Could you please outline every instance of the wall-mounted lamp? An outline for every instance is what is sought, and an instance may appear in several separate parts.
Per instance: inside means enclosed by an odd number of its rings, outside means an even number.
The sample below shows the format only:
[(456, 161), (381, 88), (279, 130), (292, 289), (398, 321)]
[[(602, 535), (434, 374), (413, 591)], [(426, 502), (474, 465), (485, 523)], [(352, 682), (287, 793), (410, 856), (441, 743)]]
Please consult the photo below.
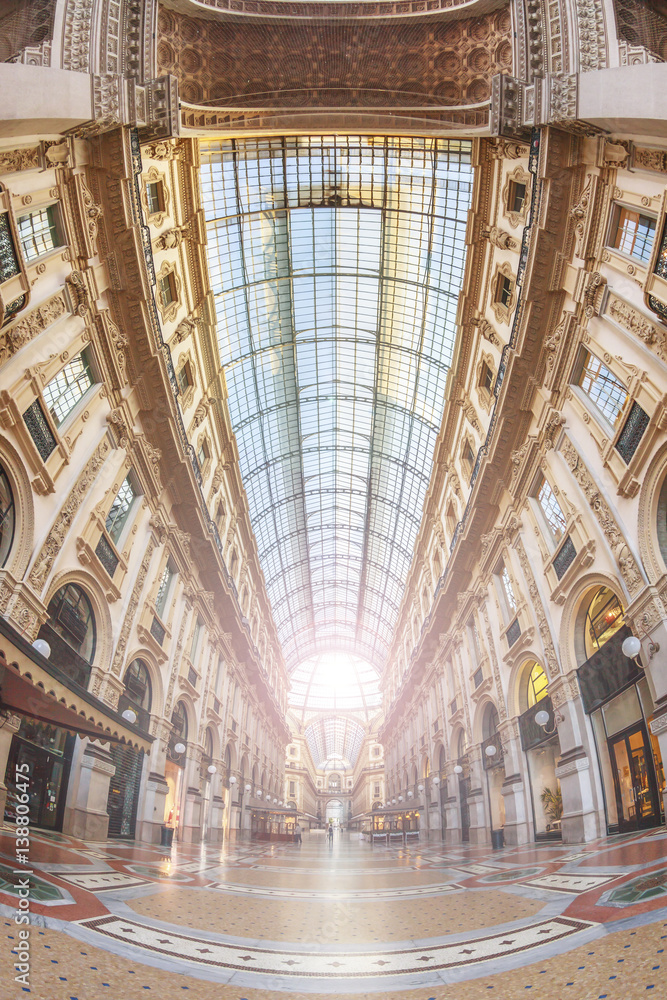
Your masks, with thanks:
[(128, 708), (123, 711), (121, 717), (126, 721), (132, 724), (136, 723), (137, 717), (136, 713), (133, 710)]
[(558, 725), (564, 721), (564, 717), (558, 712), (554, 713), (554, 725), (552, 729), (546, 729), (550, 716), (546, 710), (542, 709), (535, 714), (534, 719), (536, 723), (544, 729), (546, 735), (551, 735), (555, 733)]
[(231, 775), (229, 779), (230, 785), (234, 785), (237, 781), (237, 780), (236, 776), (232, 775)]
[(407, 797), (410, 798), (414, 797), (413, 796), (413, 791), (411, 790), (410, 789), (407, 793)]
[(247, 792), (251, 790), (251, 785), (249, 784), (245, 784), (245, 791)]
[[(632, 635), (626, 637), (622, 644), (621, 648), (624, 655), (634, 661), (637, 667), (643, 669), (642, 664), (636, 660), (641, 650), (641, 640), (637, 637)], [(660, 644), (654, 641), (645, 633), (645, 637), (648, 641), (648, 657), (649, 661), (653, 659), (654, 655), (660, 650)]]
[(186, 748), (185, 744), (181, 742), (179, 742), (174, 745), (174, 751), (178, 754), (182, 754), (185, 752)]
[(400, 795), (398, 797), (398, 802), (402, 802), (403, 801), (403, 797), (404, 796)]
[(51, 652), (51, 648), (48, 642), (43, 639), (39, 638), (33, 641), (32, 646), (35, 650), (47, 659), (50, 657)]
[(423, 784), (419, 784), (418, 786), (418, 790), (420, 793), (424, 791), (424, 786)]
[(432, 777), (432, 780), (433, 784), (437, 786), (440, 782), (441, 778), (437, 775), (436, 775)]
[(262, 796), (262, 790), (260, 789), (259, 788), (256, 792), (256, 796), (259, 798), (263, 797)]

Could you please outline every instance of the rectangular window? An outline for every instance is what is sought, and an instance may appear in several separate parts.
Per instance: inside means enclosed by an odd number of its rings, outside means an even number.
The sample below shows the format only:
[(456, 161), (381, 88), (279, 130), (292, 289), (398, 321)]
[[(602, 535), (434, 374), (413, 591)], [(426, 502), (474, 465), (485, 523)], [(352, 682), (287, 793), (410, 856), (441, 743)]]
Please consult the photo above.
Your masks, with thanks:
[(480, 686), (484, 680), (482, 667), (480, 668), (473, 674), (473, 679), (474, 687), (476, 688)]
[(136, 495), (135, 491), (128, 475), (121, 486), (113, 502), (106, 519), (105, 527), (115, 545), (117, 544), (125, 524), (126, 524), (131, 507)]
[(521, 182), (511, 181), (509, 186), (508, 211), (515, 213), (521, 213), (524, 206), (526, 195), (526, 184)]
[(60, 230), (57, 205), (52, 205), (19, 217), (17, 223), (20, 241), (27, 261), (31, 261), (52, 250), (64, 245)]
[(490, 393), (491, 393), (493, 386), (493, 373), (490, 367), (486, 363), (482, 363), (479, 385), (483, 389)]
[(89, 362), (87, 350), (84, 350), (64, 367), (44, 388), (43, 393), (47, 406), (56, 426), (59, 427), (92, 385), (94, 381)]
[(209, 457), (209, 451), (207, 443), (203, 441), (198, 451), (197, 456), (200, 472), (204, 467)]
[(174, 574), (173, 569), (168, 561), (163, 572), (156, 599), (156, 611), (160, 618), (164, 618), (164, 613), (166, 608), (172, 581)]
[(185, 394), (190, 386), (192, 385), (192, 378), (189, 363), (186, 362), (178, 372), (177, 377), (181, 393)]
[(511, 279), (505, 275), (500, 275), (498, 281), (496, 295), (496, 300), (501, 303), (504, 307), (509, 308), (511, 304), (513, 289), (513, 283)]
[(541, 477), (537, 485), (535, 496), (549, 527), (554, 540), (559, 540), (562, 536), (565, 530), (566, 524), (566, 519), (551, 487), (546, 478)]
[(605, 418), (614, 426), (622, 410), (628, 395), (626, 387), (598, 358), (587, 351), (583, 351), (580, 360), (576, 379), (576, 383), (590, 399)]
[(168, 308), (171, 304), (177, 300), (175, 279), (173, 273), (170, 273), (159, 279), (159, 292), (164, 309)]
[(632, 210), (617, 206), (613, 226), (613, 247), (644, 262), (649, 262), (655, 234), (656, 220)]
[(511, 580), (507, 568), (503, 564), (500, 576), (503, 590), (503, 594), (508, 608), (511, 612), (515, 612), (517, 606)]
[(148, 214), (156, 214), (164, 211), (165, 205), (163, 187), (160, 181), (146, 183), (146, 191), (148, 210)]
[(197, 648), (199, 643), (199, 639), (202, 627), (202, 623), (200, 619), (197, 620), (193, 634), (190, 652), (190, 659), (194, 662), (195, 657), (197, 652)]
[(295, 783), (296, 782), (291, 780), (289, 783), (289, 792), (290, 796), (295, 796), (296, 787)]
[(35, 399), (23, 414), (23, 419), (42, 460), (46, 460), (56, 447), (56, 441), (48, 421), (44, 413), (39, 399)]

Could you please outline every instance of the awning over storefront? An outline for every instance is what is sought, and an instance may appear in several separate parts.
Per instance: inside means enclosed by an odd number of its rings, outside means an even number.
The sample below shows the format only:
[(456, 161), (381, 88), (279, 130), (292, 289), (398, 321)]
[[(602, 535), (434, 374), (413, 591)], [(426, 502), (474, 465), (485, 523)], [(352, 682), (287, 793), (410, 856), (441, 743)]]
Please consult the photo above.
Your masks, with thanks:
[(153, 738), (127, 722), (116, 712), (93, 695), (73, 682), (58, 668), (51, 664), (5, 621), (0, 618), (0, 709), (41, 721), (93, 739), (121, 743), (149, 752)]
[(425, 808), (420, 802), (406, 806), (399, 807), (397, 806), (387, 807), (370, 811), (365, 814), (370, 817), (377, 816), (397, 817), (398, 816), (421, 811)]

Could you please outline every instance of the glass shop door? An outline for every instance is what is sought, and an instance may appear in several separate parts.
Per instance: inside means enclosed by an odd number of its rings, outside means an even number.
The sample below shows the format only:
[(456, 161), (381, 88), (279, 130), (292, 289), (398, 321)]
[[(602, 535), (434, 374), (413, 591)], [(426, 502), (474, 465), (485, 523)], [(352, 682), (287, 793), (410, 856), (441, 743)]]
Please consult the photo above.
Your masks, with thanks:
[(641, 725), (609, 739), (610, 755), (615, 766), (613, 770), (620, 832), (632, 831), (640, 828), (658, 825), (661, 820), (657, 790), (652, 760), (652, 754), (644, 726)]

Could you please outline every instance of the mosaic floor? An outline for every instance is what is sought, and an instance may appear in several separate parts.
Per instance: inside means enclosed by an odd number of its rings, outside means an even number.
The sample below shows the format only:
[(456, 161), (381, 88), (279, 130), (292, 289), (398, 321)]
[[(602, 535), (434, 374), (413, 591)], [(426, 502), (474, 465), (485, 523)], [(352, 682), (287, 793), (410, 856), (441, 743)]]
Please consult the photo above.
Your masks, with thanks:
[(226, 848), (173, 846), (172, 851), (118, 840), (92, 844), (33, 831), (30, 855), (30, 969), (27, 983), (13, 983), (20, 930), (14, 919), (19, 899), (13, 832), (0, 828), (0, 975), (15, 988), (10, 997), (26, 995), (43, 1000), (128, 1000), (158, 993), (163, 1000), (189, 995), (202, 1000), (295, 1000), (339, 997), (408, 1000), (465, 1000), (493, 996), (507, 1000), (532, 995), (548, 1000), (618, 1000), (667, 995), (664, 955), (667, 944), (667, 834), (662, 830), (606, 839), (576, 848), (553, 843), (501, 849), (412, 843), (408, 848), (369, 845), (355, 837), (338, 837), (331, 848), (319, 834), (305, 835), (303, 844), (242, 844)]

